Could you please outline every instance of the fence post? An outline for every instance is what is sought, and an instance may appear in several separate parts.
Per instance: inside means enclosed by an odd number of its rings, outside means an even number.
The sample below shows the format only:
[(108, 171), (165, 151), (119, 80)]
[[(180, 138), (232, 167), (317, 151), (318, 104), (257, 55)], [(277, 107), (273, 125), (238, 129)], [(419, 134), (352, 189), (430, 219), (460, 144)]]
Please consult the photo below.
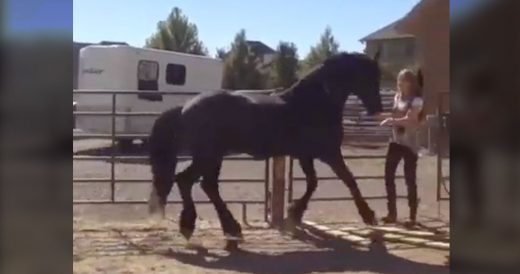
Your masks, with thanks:
[(443, 147), (442, 136), (443, 131), (442, 98), (442, 93), (439, 93), (438, 105), (437, 112), (437, 130), (436, 134), (437, 140), (437, 191), (436, 196), (438, 203), (441, 199), (441, 195), (442, 171), (442, 159)]
[(271, 207), (271, 225), (275, 227), (280, 227), (283, 225), (285, 205), (285, 169), (286, 159), (285, 155), (280, 157), (274, 157), (273, 162), (273, 177)]

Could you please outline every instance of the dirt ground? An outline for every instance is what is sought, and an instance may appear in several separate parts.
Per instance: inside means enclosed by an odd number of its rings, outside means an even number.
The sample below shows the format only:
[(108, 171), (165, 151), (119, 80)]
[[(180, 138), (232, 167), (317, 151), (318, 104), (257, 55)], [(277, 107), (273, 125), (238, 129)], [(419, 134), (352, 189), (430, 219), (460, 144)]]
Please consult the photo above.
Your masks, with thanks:
[[(356, 249), (346, 244), (308, 238), (307, 234), (296, 239), (282, 235), (277, 231), (264, 227), (264, 205), (247, 205), (247, 222), (254, 227), (243, 226), (246, 241), (242, 246), (243, 252), (230, 254), (222, 250), (224, 243), (218, 221), (212, 206), (205, 204), (197, 204), (198, 221), (194, 240), (202, 243), (207, 250), (190, 250), (185, 247), (185, 241), (178, 235), (176, 222), (181, 207), (176, 203), (167, 206), (167, 222), (150, 222), (145, 205), (74, 205), (74, 273), (411, 273), (449, 273), (444, 264), (449, 253), (412, 247), (391, 247), (385, 253)], [(419, 221), (449, 224), (449, 202), (437, 203), (436, 198), (436, 157), (423, 155), (418, 162), (418, 186), (421, 203), (419, 209)], [(327, 224), (359, 223), (360, 219), (353, 203), (348, 201), (333, 202), (311, 202), (304, 219)], [(221, 183), (220, 192), (225, 200), (251, 200), (264, 201), (265, 195), (263, 183)], [(252, 178), (261, 179), (264, 175), (265, 163), (261, 161), (224, 161), (221, 178), (228, 179)], [(73, 161), (74, 178), (110, 178), (110, 164), (105, 161)], [(106, 183), (76, 183), (74, 187), (74, 200), (97, 200), (110, 198), (110, 185)], [(149, 167), (145, 161), (123, 161), (115, 164), (116, 179), (147, 179), (151, 177)], [(147, 200), (151, 183), (136, 184), (120, 183), (116, 185), (116, 200)], [(383, 175), (384, 160), (346, 160), (347, 164), (356, 176)], [(83, 155), (107, 155), (107, 140), (75, 140), (73, 152)], [(343, 183), (337, 180), (321, 181), (314, 197), (346, 197), (351, 195)], [(358, 180), (363, 196), (385, 196), (384, 184), (381, 180)], [(343, 155), (385, 154), (385, 147), (370, 149), (347, 147)], [(386, 215), (386, 200), (369, 200), (370, 205), (379, 217)], [(334, 176), (328, 167), (317, 161), (315, 165), (319, 176)], [(408, 214), (407, 200), (399, 200), (398, 205), (399, 217), (404, 219)], [(305, 182), (294, 182), (294, 198), (302, 195), (305, 188)], [(195, 200), (208, 201), (205, 195), (197, 184), (192, 192)], [(241, 220), (242, 209), (240, 205), (228, 204), (236, 219)], [(397, 179), (398, 194), (406, 195), (406, 187), (403, 180)], [(171, 200), (180, 200), (176, 186), (170, 196)], [(295, 163), (295, 176), (303, 176), (299, 166)], [(449, 171), (449, 161), (443, 161), (443, 170)], [(190, 162), (179, 162), (178, 169), (185, 167)], [(144, 155), (144, 151), (137, 149), (133, 154)], [(402, 175), (402, 163), (398, 169), (398, 175)]]
[(222, 249), (224, 243), (221, 232), (217, 224), (207, 221), (199, 221), (199, 227), (192, 241), (194, 247), (188, 248), (185, 241), (174, 231), (177, 226), (173, 221), (154, 222), (146, 221), (127, 223), (99, 223), (76, 219), (74, 226), (74, 273), (229, 273), (263, 273), (267, 274), (318, 273), (406, 273), (413, 274), (450, 273), (445, 264), (447, 252), (436, 251), (401, 245), (387, 246), (386, 251), (374, 248), (357, 248), (344, 243), (324, 239), (307, 231), (302, 231), (293, 236), (284, 234), (269, 228), (264, 224), (256, 223), (244, 229), (245, 242), (241, 246), (241, 251), (230, 253)]

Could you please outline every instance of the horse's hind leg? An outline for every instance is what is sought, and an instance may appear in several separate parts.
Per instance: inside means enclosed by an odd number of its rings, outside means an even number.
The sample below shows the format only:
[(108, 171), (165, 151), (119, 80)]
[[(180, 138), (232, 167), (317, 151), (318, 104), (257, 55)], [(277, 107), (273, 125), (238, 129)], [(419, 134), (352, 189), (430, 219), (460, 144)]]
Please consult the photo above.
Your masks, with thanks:
[(183, 208), (180, 215), (180, 220), (179, 224), (181, 233), (188, 241), (192, 235), (195, 228), (195, 224), (197, 215), (194, 203), (192, 196), (192, 187), (196, 180), (200, 177), (200, 173), (196, 169), (196, 167), (193, 163), (183, 171), (176, 175), (176, 181), (178, 185), (180, 193), (183, 203)]
[(349, 189), (359, 212), (363, 220), (366, 224), (373, 225), (377, 223), (374, 211), (372, 211), (362, 196), (355, 179), (352, 173), (345, 164), (342, 156), (340, 151), (339, 151), (330, 157), (323, 158), (322, 160), (330, 166), (335, 173), (345, 184)]
[(312, 195), (317, 187), (317, 180), (316, 173), (313, 162), (313, 158), (300, 158), (299, 161), (301, 167), (306, 177), (307, 186), (306, 190), (304, 194), (300, 199), (295, 201), (289, 208), (288, 213), (289, 221), (293, 223), (290, 225), (296, 225), (300, 224), (305, 210), (307, 209), (308, 203)]
[(218, 179), (221, 170), (222, 158), (211, 161), (204, 161), (204, 166), (203, 181), (202, 179), (201, 187), (215, 207), (224, 233), (228, 240), (228, 244), (226, 248), (231, 249), (236, 248), (236, 243), (242, 239), (242, 233), (240, 224), (236, 220), (221, 197), (219, 192)]

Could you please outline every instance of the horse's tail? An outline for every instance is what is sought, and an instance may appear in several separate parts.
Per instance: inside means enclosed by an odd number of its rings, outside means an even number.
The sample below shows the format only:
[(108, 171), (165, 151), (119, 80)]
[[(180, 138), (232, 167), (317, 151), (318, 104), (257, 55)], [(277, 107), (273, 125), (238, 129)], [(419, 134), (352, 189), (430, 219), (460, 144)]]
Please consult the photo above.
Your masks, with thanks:
[(153, 177), (153, 186), (149, 201), (149, 214), (160, 213), (164, 218), (167, 197), (173, 187), (179, 143), (179, 134), (181, 130), (181, 107), (176, 107), (161, 114), (154, 123), (149, 139), (150, 150), (149, 153), (151, 169)]

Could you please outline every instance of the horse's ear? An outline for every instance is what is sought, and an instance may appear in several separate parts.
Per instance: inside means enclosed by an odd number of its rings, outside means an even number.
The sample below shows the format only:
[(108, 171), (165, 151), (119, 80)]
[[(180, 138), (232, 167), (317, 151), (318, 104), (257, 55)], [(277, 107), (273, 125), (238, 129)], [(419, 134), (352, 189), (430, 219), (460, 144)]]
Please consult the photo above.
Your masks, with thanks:
[(420, 88), (423, 88), (424, 86), (424, 80), (423, 76), (422, 69), (418, 69), (417, 74), (417, 82)]
[(380, 46), (374, 56), (373, 60), (377, 63), (379, 62), (379, 61), (381, 50)]

